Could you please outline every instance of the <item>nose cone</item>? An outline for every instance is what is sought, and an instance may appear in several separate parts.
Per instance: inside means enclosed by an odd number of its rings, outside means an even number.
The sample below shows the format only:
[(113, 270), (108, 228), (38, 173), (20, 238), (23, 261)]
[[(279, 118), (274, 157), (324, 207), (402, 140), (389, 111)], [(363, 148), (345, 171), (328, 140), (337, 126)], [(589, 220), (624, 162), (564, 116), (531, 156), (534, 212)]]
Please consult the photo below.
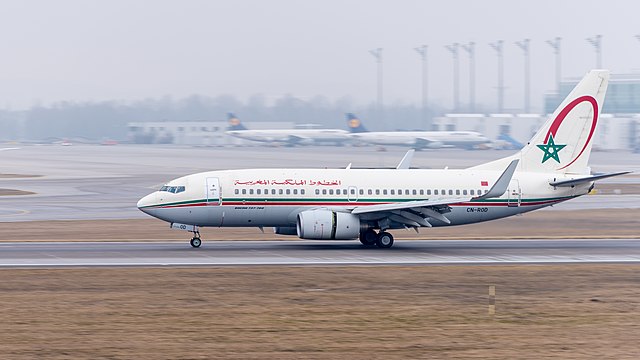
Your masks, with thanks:
[(154, 192), (142, 198), (137, 202), (137, 206), (139, 210), (148, 214), (151, 206), (156, 205), (157, 203), (157, 192)]

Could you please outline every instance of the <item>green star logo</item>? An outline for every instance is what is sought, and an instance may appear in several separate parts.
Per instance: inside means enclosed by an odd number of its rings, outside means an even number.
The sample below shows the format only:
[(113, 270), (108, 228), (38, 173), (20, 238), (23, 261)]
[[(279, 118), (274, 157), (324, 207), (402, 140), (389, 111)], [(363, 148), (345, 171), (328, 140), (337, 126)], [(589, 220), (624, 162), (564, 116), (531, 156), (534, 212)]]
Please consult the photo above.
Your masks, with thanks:
[(544, 157), (543, 155), (542, 163), (544, 163), (552, 157), (556, 162), (560, 163), (560, 158), (559, 160), (558, 152), (563, 149), (567, 145), (557, 145), (554, 143), (553, 134), (550, 134), (549, 138), (546, 144), (542, 145), (535, 145), (539, 148), (544, 152)]

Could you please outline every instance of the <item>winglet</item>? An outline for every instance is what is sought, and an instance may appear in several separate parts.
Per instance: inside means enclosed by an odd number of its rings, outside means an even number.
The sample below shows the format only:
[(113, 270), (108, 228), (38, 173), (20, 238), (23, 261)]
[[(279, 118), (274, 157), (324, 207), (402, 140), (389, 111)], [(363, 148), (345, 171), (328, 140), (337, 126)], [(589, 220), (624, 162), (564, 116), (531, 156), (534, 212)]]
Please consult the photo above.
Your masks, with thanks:
[(488, 192), (481, 196), (473, 198), (475, 200), (479, 200), (498, 197), (502, 196), (507, 190), (510, 182), (512, 178), (518, 164), (519, 160), (517, 159), (512, 161), (501, 175), (496, 182)]
[(397, 166), (396, 169), (409, 169), (411, 165), (412, 159), (415, 152), (415, 151), (416, 150), (412, 149), (407, 151), (407, 152)]

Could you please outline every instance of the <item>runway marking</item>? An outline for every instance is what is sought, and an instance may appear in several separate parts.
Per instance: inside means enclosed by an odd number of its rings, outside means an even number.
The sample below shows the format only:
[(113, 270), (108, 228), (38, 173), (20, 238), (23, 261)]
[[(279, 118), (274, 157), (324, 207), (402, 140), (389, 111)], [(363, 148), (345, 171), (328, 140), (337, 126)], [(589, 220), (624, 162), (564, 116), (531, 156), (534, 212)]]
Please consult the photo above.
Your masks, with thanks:
[(192, 266), (254, 266), (258, 265), (291, 266), (433, 265), (453, 264), (457, 265), (516, 264), (640, 263), (640, 238), (614, 241), (603, 241), (595, 239), (550, 241), (530, 239), (529, 240), (493, 241), (474, 240), (468, 241), (408, 241), (388, 250), (360, 247), (354, 242), (340, 241), (336, 242), (308, 241), (229, 241), (220, 243), (206, 244), (199, 250), (177, 242), (151, 243), (116, 242), (104, 243), (86, 242), (0, 243), (0, 267), (45, 267)]
[(6, 208), (2, 210), (9, 210), (14, 211), (14, 213), (4, 214), (0, 214), (0, 217), (4, 217), (17, 216), (26, 215), (32, 212), (28, 211), (30, 210), (12, 209), (6, 209)]

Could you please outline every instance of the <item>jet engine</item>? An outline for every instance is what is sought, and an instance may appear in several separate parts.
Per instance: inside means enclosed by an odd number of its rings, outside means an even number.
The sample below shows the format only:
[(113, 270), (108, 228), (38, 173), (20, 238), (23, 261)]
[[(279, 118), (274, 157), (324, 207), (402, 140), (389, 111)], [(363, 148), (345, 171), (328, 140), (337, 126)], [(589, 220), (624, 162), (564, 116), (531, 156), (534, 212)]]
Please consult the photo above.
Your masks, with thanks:
[(310, 210), (299, 213), (297, 219), (297, 235), (303, 239), (328, 240), (348, 240), (358, 238), (360, 233), (360, 218), (356, 215), (348, 213), (337, 212), (328, 210)]
[(297, 235), (297, 228), (295, 227), (274, 227), (273, 229), (275, 234), (284, 235)]
[(422, 139), (416, 139), (414, 146), (414, 148), (419, 149), (438, 149), (443, 147), (445, 145), (441, 142), (437, 141), (433, 141)]

